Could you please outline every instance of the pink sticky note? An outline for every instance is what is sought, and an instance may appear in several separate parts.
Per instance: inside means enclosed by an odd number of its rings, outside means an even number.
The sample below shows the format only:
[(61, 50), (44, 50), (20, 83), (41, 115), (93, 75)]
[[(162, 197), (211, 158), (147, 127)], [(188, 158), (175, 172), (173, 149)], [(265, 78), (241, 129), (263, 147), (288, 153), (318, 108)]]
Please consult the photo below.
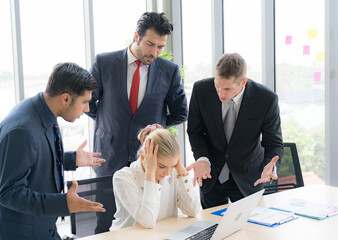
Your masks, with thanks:
[(292, 43), (292, 36), (291, 35), (287, 35), (285, 39), (285, 44), (287, 45)]
[(321, 81), (321, 72), (314, 72), (314, 81), (318, 81), (316, 82)]
[(303, 55), (306, 55), (310, 54), (310, 46), (309, 45), (305, 45), (304, 47), (303, 45)]

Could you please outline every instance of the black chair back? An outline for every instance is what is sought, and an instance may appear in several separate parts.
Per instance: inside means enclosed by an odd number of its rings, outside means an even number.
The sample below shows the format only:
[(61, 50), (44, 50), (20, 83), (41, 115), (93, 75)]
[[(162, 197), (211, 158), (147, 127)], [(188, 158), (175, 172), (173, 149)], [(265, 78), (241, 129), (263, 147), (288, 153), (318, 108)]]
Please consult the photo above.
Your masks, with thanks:
[[(77, 192), (79, 196), (84, 198), (90, 201), (96, 201), (96, 196), (103, 193), (108, 192), (113, 192), (112, 183), (112, 176), (105, 176), (107, 177), (102, 177), (86, 179), (77, 181), (78, 183), (78, 187)], [(70, 217), (71, 221), (71, 231), (75, 238), (80, 237), (90, 236), (95, 234), (95, 230), (97, 223), (97, 219), (96, 212), (79, 212), (77, 213), (72, 213)], [(72, 181), (67, 181), (67, 185), (68, 189), (72, 186)], [(112, 195), (111, 201), (114, 200)]]
[(280, 191), (299, 187), (304, 186), (303, 178), (300, 164), (297, 149), (295, 143), (284, 143), (284, 152), (280, 167), (278, 173), (278, 179), (272, 182), (272, 184), (268, 183), (264, 184), (265, 191), (264, 195), (268, 194), (273, 193)]

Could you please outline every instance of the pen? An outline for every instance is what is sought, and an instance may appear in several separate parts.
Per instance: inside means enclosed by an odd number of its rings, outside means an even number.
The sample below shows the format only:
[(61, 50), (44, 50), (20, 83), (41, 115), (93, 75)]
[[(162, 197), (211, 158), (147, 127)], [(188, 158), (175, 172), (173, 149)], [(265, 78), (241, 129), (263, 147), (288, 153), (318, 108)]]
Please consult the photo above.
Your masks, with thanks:
[(291, 216), (277, 223), (278, 224), (280, 225), (281, 224), (285, 223), (294, 219), (296, 218), (293, 216)]
[(333, 212), (328, 214), (327, 213), (327, 217), (330, 217), (335, 215), (338, 214), (338, 212)]
[[(276, 166), (275, 164), (272, 172), (272, 174), (274, 174), (276, 173)], [(271, 177), (270, 182), (271, 185), (273, 181), (273, 180)]]

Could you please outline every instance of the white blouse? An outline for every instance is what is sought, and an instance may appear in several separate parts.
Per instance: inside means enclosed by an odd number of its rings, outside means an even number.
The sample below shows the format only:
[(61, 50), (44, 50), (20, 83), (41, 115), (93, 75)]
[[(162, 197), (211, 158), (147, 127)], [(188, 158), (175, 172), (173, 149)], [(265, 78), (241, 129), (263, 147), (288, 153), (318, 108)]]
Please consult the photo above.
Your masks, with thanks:
[(141, 160), (139, 159), (130, 165), (130, 167), (125, 167), (114, 174), (113, 181), (113, 186), (117, 210), (114, 216), (115, 219), (110, 230), (114, 230), (139, 224), (147, 228), (153, 228), (157, 220), (178, 215), (178, 208), (185, 214), (194, 218), (199, 213), (201, 209), (198, 185), (193, 187), (191, 177), (189, 175), (177, 178), (177, 172), (174, 168), (170, 175), (165, 177), (159, 184), (145, 180), (145, 173), (141, 165)]

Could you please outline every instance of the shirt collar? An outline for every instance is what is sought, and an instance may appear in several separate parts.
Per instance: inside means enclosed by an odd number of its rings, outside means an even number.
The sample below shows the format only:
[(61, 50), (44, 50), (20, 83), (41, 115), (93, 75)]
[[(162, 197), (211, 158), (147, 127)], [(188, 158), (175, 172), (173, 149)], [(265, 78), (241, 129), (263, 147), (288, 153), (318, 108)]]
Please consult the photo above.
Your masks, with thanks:
[(130, 166), (133, 172), (133, 175), (138, 186), (143, 188), (144, 186), (145, 175), (144, 171), (142, 167), (141, 160), (142, 159), (138, 158), (137, 161), (133, 162)]
[(130, 49), (131, 48), (131, 44), (128, 48), (127, 52), (128, 64), (128, 65), (136, 61), (137, 59), (132, 53)]
[[(133, 63), (137, 60), (138, 60), (132, 53), (130, 49), (131, 48), (131, 44), (128, 48), (127, 52), (127, 56), (128, 64), (129, 66), (132, 62)], [(149, 65), (144, 65), (142, 62), (141, 66), (146, 66), (148, 69)]]
[(49, 120), (49, 123), (52, 125), (50, 126), (54, 126), (57, 121), (56, 117), (54, 115), (46, 103), (43, 97), (43, 93), (41, 92), (40, 91), (39, 96), (41, 101), (42, 101), (45, 111), (46, 114)]
[(233, 99), (234, 103), (237, 105), (242, 98), (245, 90), (245, 84), (244, 86), (240, 92), (240, 93), (236, 95)]

